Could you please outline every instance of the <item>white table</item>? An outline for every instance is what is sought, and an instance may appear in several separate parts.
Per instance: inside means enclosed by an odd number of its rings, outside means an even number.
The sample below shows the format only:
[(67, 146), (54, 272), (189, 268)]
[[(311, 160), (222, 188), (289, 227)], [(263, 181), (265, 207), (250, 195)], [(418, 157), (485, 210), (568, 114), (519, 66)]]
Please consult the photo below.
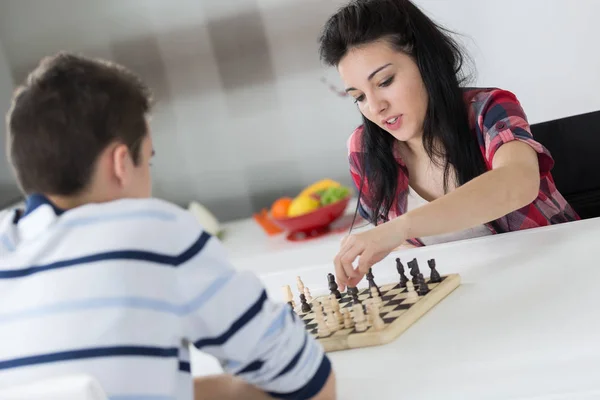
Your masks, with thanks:
[[(374, 268), (376, 283), (383, 284), (398, 279), (394, 259), (399, 255), (405, 262), (416, 256), (423, 272), (427, 270), (426, 260), (435, 257), (440, 273), (460, 273), (463, 284), (397, 339), (388, 345), (329, 353), (338, 378), (339, 398), (344, 400), (363, 399), (584, 399), (600, 398), (600, 311), (597, 306), (600, 302), (600, 218), (550, 227), (396, 252)], [(249, 249), (230, 248), (233, 257), (242, 269), (251, 269), (261, 276), (273, 298), (281, 298), (280, 285), (289, 284), (295, 289), (295, 276), (300, 274), (314, 295), (326, 290), (326, 274), (332, 270), (331, 259), (336, 253), (341, 234), (304, 246), (292, 246), (273, 239), (262, 239), (264, 255)], [(193, 373), (197, 375), (219, 371), (214, 361), (195, 352), (193, 356)], [(249, 251), (248, 257), (244, 262), (243, 251)]]

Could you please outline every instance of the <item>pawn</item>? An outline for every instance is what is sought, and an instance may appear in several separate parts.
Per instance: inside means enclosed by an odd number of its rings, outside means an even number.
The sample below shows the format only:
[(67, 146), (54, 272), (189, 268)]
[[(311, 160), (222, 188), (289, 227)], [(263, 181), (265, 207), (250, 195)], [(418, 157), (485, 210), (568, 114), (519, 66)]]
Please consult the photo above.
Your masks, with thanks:
[(402, 289), (406, 287), (406, 283), (408, 280), (407, 276), (405, 274), (404, 267), (399, 258), (396, 258), (397, 270), (400, 275), (400, 280), (399, 285)]
[(381, 300), (380, 293), (375, 289), (377, 288), (373, 287), (371, 289), (371, 293), (372, 303), (379, 304), (377, 305), (382, 305), (383, 303), (382, 298)]
[(301, 309), (303, 313), (307, 313), (313, 310), (311, 306), (307, 301), (306, 297), (304, 294), (300, 294), (301, 305)]
[(441, 277), (439, 273), (436, 269), (436, 264), (435, 259), (430, 259), (432, 260), (428, 260), (428, 264), (430, 269), (431, 269), (430, 278), (430, 283), (437, 283), (441, 282)]
[(329, 297), (333, 315), (337, 319), (339, 324), (343, 324), (343, 317), (340, 311), (340, 307), (339, 303), (337, 299), (334, 295), (330, 295)]
[(311, 303), (313, 299), (311, 295), (310, 291), (308, 287), (304, 287), (304, 294), (308, 303)]
[(427, 284), (424, 279), (423, 274), (419, 273), (417, 277), (418, 279), (418, 283), (419, 287), (418, 291), (418, 295), (422, 296), (426, 295), (430, 291)]
[(380, 309), (378, 304), (374, 303), (373, 302), (370, 306), (370, 312), (373, 330), (380, 331), (385, 328), (385, 323), (381, 317), (380, 314)]
[(330, 332), (329, 328), (325, 322), (325, 320), (322, 309), (318, 304), (314, 309), (315, 313), (315, 319), (317, 322), (317, 333), (318, 337), (325, 337), (331, 335), (331, 330)]
[(342, 311), (344, 322), (343, 320), (344, 328), (347, 329), (351, 329), (354, 325), (353, 320), (352, 322), (352, 317), (349, 310), (347, 309), (343, 309)]
[(414, 285), (412, 282), (413, 281), (408, 281), (407, 284), (407, 294), (408, 294), (407, 298), (410, 299), (418, 298), (418, 294), (415, 290)]
[(338, 286), (336, 282), (335, 283), (335, 278), (333, 274), (329, 272), (328, 277), (328, 285), (331, 294), (335, 295), (336, 298), (340, 299), (343, 297), (338, 289)]
[(362, 305), (358, 304), (354, 304), (352, 308), (353, 308), (355, 327), (356, 331), (359, 332), (364, 332), (367, 328), (366, 319), (365, 315), (363, 311)]

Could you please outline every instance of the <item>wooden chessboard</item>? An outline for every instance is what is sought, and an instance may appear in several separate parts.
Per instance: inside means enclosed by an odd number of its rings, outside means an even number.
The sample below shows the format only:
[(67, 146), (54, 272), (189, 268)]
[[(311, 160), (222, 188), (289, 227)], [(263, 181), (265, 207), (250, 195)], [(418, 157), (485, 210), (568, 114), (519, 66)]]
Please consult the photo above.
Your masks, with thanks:
[[(326, 352), (330, 352), (363, 347), (374, 346), (388, 343), (395, 339), (426, 313), (460, 285), (460, 276), (457, 274), (443, 275), (440, 283), (430, 283), (428, 277), (426, 281), (430, 290), (426, 295), (412, 299), (408, 299), (407, 289), (400, 287), (398, 283), (380, 286), (382, 305), (380, 309), (380, 315), (385, 324), (383, 330), (376, 331), (370, 324), (366, 331), (357, 332), (355, 328), (346, 328), (342, 326), (339, 330), (325, 337), (318, 337), (314, 310), (307, 313), (298, 313), (300, 317), (305, 323), (307, 331), (321, 342)], [(351, 310), (353, 304), (351, 296), (344, 292), (340, 301), (340, 310), (347, 308)], [(364, 288), (359, 293), (359, 300), (363, 301), (370, 298), (369, 288)], [(320, 296), (312, 299), (311, 306), (315, 307), (321, 300), (329, 302), (329, 296)], [(419, 289), (417, 284), (414, 289)]]

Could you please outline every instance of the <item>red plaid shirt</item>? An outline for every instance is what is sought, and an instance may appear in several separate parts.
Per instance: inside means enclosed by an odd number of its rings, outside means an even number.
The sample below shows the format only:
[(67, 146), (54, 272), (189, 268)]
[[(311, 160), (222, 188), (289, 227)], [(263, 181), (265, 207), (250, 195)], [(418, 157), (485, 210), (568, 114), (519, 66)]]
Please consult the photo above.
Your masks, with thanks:
[[(548, 150), (533, 138), (526, 116), (517, 98), (509, 91), (493, 88), (491, 89), (466, 89), (464, 98), (467, 105), (471, 127), (477, 139), (488, 170), (492, 170), (492, 161), (495, 153), (502, 144), (515, 140), (521, 141), (528, 144), (537, 152), (540, 172), (540, 188), (538, 196), (532, 203), (485, 225), (495, 234), (538, 227), (577, 220), (580, 218), (556, 188), (551, 172), (554, 161)], [(386, 219), (390, 220), (406, 212), (409, 189), (408, 169), (400, 157), (396, 155), (399, 170), (397, 199)], [(347, 142), (351, 176), (356, 187), (360, 189), (360, 174), (363, 169), (361, 157), (361, 136), (364, 128), (360, 126), (353, 133)], [(366, 195), (369, 183), (365, 179), (359, 210), (363, 217), (367, 218), (372, 214), (371, 201)], [(409, 239), (410, 243), (419, 246), (424, 244), (418, 239)], [(379, 221), (383, 222), (386, 218), (380, 216)]]

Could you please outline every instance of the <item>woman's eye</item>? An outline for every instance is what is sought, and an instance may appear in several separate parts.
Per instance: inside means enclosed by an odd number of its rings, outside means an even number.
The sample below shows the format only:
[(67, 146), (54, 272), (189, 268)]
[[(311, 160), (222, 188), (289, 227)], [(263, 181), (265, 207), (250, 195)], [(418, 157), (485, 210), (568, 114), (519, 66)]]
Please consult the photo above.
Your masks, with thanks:
[(394, 78), (395, 77), (391, 77), (387, 79), (380, 83), (380, 87), (386, 87), (390, 85), (393, 82)]
[(364, 101), (365, 96), (363, 95), (356, 97), (354, 102), (356, 103)]

